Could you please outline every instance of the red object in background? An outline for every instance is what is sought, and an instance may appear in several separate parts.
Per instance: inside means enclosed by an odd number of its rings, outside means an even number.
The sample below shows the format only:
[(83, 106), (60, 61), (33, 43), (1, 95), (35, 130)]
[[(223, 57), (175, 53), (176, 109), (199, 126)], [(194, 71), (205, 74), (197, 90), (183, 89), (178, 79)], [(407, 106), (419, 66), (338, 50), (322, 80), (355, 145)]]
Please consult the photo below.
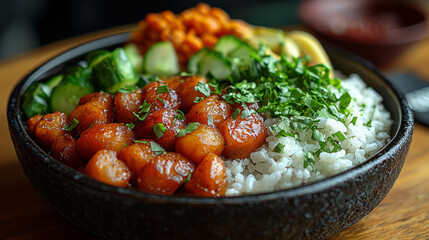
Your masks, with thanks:
[(346, 48), (367, 59), (379, 66), (385, 65), (402, 53), (413, 43), (425, 37), (427, 33), (427, 25), (426, 21), (427, 17), (419, 7), (407, 2), (403, 1), (371, 0), (307, 0), (302, 2), (299, 8), (299, 14), (304, 23), (313, 30), (322, 42), (326, 42)]

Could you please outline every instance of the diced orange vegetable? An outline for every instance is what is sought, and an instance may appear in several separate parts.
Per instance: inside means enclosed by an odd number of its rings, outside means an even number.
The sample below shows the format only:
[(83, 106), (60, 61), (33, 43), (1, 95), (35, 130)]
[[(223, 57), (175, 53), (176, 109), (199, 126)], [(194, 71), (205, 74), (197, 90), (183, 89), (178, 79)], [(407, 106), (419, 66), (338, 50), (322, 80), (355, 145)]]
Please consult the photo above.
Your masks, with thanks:
[(170, 153), (157, 155), (143, 170), (139, 176), (137, 181), (139, 189), (146, 192), (167, 195), (172, 195), (181, 185), (185, 181), (188, 176), (194, 169), (194, 165), (187, 159), (183, 156), (177, 153)]
[(112, 150), (119, 152), (123, 148), (132, 144), (134, 140), (134, 135), (133, 131), (122, 123), (110, 123), (108, 124), (100, 124), (92, 127), (84, 131), (79, 138), (76, 143), (76, 149), (81, 157), (88, 161), (96, 152), (103, 149)]
[(55, 139), (66, 134), (66, 132), (63, 128), (67, 123), (67, 117), (65, 113), (55, 112), (56, 113), (51, 113), (44, 116), (35, 124), (34, 129), (34, 133), (36, 138), (41, 145), (46, 149), (50, 149)]
[(180, 76), (175, 76), (167, 78), (166, 78), (159, 80), (163, 83), (165, 83), (169, 86), (168, 87), (176, 91), (177, 94), (179, 94), (179, 92), (182, 87), (183, 82), (183, 78), (179, 75)]
[(101, 182), (111, 185), (121, 187), (125, 187), (127, 186), (132, 175), (131, 171), (125, 163), (116, 158), (116, 152), (112, 150), (100, 150), (90, 159), (83, 172), (85, 174)]
[(206, 96), (199, 91), (196, 91), (195, 88), (200, 82), (205, 83), (207, 83), (207, 79), (201, 76), (193, 75), (195, 76), (191, 76), (183, 78), (183, 85), (182, 83), (180, 90), (179, 88), (178, 94), (182, 101), (181, 108), (184, 112), (186, 112), (195, 104), (194, 101), (197, 97), (202, 97)]
[(35, 128), (36, 124), (44, 117), (40, 114), (38, 114), (27, 120), (26, 125), (28, 129), (28, 134), (29, 132), (30, 136), (34, 137), (35, 133)]
[(262, 145), (265, 140), (267, 136), (267, 131), (265, 126), (263, 123), (263, 119), (260, 115), (256, 114), (252, 114), (244, 119), (242, 119), (240, 114), (235, 121), (232, 117), (228, 119), (219, 127), (219, 129), (226, 143), (225, 148), (222, 154), (223, 156), (233, 158), (238, 158), (240, 159), (249, 157), (250, 153), (254, 151)]
[(150, 112), (153, 112), (160, 109), (167, 108), (171, 108), (176, 110), (180, 108), (181, 101), (176, 92), (176, 91), (168, 87), (168, 92), (162, 93), (158, 93), (158, 88), (162, 89), (162, 86), (167, 85), (164, 83), (162, 83), (154, 81), (146, 85), (143, 89), (143, 99), (147, 101), (146, 102), (151, 104)]
[[(174, 150), (176, 139), (177, 130), (185, 127), (185, 120), (176, 119), (177, 113), (176, 111), (170, 108), (165, 108), (156, 111), (148, 115), (144, 121), (137, 123), (134, 129), (135, 134), (137, 139), (146, 138), (151, 139), (155, 141), (168, 152)], [(155, 127), (161, 127), (160, 125), (154, 126), (161, 123), (165, 130), (162, 134), (159, 138), (155, 133), (156, 130)]]
[(87, 103), (82, 105), (77, 106), (69, 115), (68, 122), (72, 122), (75, 118), (79, 123), (73, 131), (75, 134), (75, 136), (81, 136), (82, 132), (88, 129), (89, 127), (94, 126), (101, 124), (106, 124), (111, 122), (111, 118), (106, 110), (102, 108), (98, 105), (92, 102)]
[(211, 153), (204, 158), (194, 171), (191, 176), (190, 181), (184, 184), (184, 191), (191, 194), (199, 196), (210, 197), (220, 197), (224, 196), (226, 191), (227, 185), (226, 173), (225, 166), (222, 159), (218, 155)]
[(108, 111), (113, 113), (113, 107), (114, 105), (112, 95), (108, 93), (102, 92), (96, 92), (84, 96), (81, 98), (78, 105), (82, 105), (87, 103), (92, 102), (94, 103), (101, 108), (105, 109)]
[[(150, 163), (155, 157), (155, 155), (152, 150), (150, 143), (152, 140), (147, 139), (143, 139), (138, 142), (126, 147), (119, 152), (118, 158), (123, 161), (127, 163), (128, 167), (137, 175), (139, 175), (146, 165)], [(146, 142), (148, 143), (141, 143)]]
[(143, 95), (141, 89), (136, 90), (136, 91), (128, 93), (117, 92), (114, 98), (115, 113), (115, 117), (117, 122), (127, 123), (134, 122), (137, 120), (137, 116), (134, 114), (139, 112), (139, 107), (143, 102)]
[(209, 117), (212, 117), (213, 123), (216, 127), (220, 126), (223, 122), (231, 116), (231, 108), (228, 103), (223, 100), (217, 95), (211, 95), (200, 102), (192, 106), (188, 113), (186, 115), (187, 122), (198, 122), (204, 124), (208, 124)]
[(76, 144), (76, 139), (71, 136), (72, 135), (66, 134), (63, 136), (61, 136), (55, 139), (50, 150), (50, 155), (54, 158), (68, 166), (72, 168), (77, 170), (81, 168), (84, 164), (84, 163), (83, 159), (79, 156), (75, 148)]
[(225, 143), (221, 133), (216, 127), (210, 126), (204, 124), (200, 124), (197, 129), (181, 137), (176, 140), (176, 144), (175, 151), (183, 155), (196, 165), (197, 165), (210, 153), (221, 154), (224, 149)]

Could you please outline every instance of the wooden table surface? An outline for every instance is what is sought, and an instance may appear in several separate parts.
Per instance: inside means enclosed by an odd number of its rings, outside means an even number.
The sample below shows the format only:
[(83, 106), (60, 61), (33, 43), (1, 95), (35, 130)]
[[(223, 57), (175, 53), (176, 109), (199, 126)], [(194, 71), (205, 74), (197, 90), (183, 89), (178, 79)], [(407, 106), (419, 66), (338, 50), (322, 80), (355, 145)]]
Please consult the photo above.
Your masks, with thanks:
[[(76, 227), (61, 217), (35, 190), (23, 172), (16, 155), (8, 132), (6, 114), (7, 101), (11, 91), (18, 81), (32, 70), (48, 59), (63, 51), (86, 41), (115, 33), (123, 32), (132, 28), (134, 26), (127, 26), (94, 33), (57, 42), (5, 60), (0, 62), (0, 147), (1, 151), (0, 166), (0, 239), (98, 239), (98, 238)], [(331, 239), (429, 239), (429, 128), (416, 123), (412, 143), (406, 161), (401, 173), (394, 186), (384, 200), (367, 216), (354, 225), (336, 235)], [(396, 70), (410, 71), (429, 80), (429, 38), (416, 44), (398, 59), (383, 70), (387, 71)]]

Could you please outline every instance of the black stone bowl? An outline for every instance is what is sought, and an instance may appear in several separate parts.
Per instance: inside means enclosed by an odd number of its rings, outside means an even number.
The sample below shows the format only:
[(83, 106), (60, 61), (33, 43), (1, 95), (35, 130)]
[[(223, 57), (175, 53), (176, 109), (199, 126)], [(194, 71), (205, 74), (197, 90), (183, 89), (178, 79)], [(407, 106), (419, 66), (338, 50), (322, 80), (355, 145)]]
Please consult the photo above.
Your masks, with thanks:
[(51, 157), (27, 134), (25, 125), (26, 119), (21, 109), (22, 97), (25, 90), (32, 82), (45, 79), (61, 72), (64, 68), (81, 60), (86, 53), (99, 48), (111, 48), (122, 45), (129, 37), (129, 33), (111, 36), (87, 43), (65, 52), (45, 63), (23, 79), (12, 92), (9, 100), (7, 112), (10, 133), (19, 159), (26, 174), (37, 190), (67, 219), (80, 227), (98, 235), (110, 239), (298, 239), (322, 239), (327, 238), (353, 224), (362, 218), (378, 205), (392, 187), (402, 168), (411, 140), (413, 129), (413, 119), (412, 114), (403, 96), (371, 65), (357, 57), (329, 48), (328, 52), (335, 68), (346, 74), (356, 72), (384, 98), (383, 102), (393, 118), (392, 139), (383, 149), (364, 163), (340, 174), (307, 185), (269, 193), (235, 197), (213, 198), (204, 198), (184, 196), (164, 196), (144, 193), (137, 190), (114, 187), (94, 180), (62, 164)]

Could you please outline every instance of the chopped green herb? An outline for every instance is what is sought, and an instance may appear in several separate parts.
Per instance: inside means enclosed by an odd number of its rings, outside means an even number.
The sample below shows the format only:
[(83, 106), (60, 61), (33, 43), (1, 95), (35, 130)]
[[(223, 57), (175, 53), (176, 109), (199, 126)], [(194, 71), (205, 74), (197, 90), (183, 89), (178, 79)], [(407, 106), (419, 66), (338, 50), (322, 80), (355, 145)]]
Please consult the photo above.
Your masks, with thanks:
[(324, 137), (324, 134), (319, 131), (320, 130), (314, 129), (313, 130), (312, 140), (313, 139), (316, 141), (320, 142), (324, 142), (326, 141)]
[(198, 103), (202, 101), (203, 100), (205, 99), (202, 97), (196, 97), (194, 101), (192, 102), (197, 103)]
[(158, 139), (162, 137), (163, 136), (165, 131), (167, 130), (163, 123), (159, 123), (155, 124), (152, 128), (155, 134)]
[(211, 115), (207, 115), (207, 119), (208, 125), (213, 126), (214, 126), (213, 117)]
[(174, 119), (180, 120), (184, 120), (186, 119), (184, 113), (180, 110), (176, 110), (176, 116), (175, 114)]
[(344, 92), (340, 98), (339, 100), (340, 100), (339, 106), (340, 112), (344, 113), (346, 109), (349, 105), (351, 101), (351, 97), (349, 93), (348, 92)]
[(156, 155), (162, 154), (166, 154), (165, 148), (164, 150), (160, 145), (153, 141), (150, 142), (152, 152)]
[(88, 129), (91, 128), (92, 128), (92, 127), (94, 123), (95, 122), (92, 122), (89, 127)]
[(272, 150), (275, 152), (279, 153), (283, 153), (284, 151), (284, 149), (285, 145), (281, 143), (278, 143), (274, 149)]
[(126, 126), (130, 128), (130, 129), (134, 129), (135, 125), (135, 124), (131, 122), (132, 123), (126, 123)]
[(188, 174), (188, 175), (184, 182), (182, 183), (184, 184), (190, 181), (192, 174), (192, 172), (191, 172), (189, 173)]
[(309, 166), (312, 168), (313, 172), (317, 173), (317, 168), (315, 166), (315, 159), (312, 153), (310, 152), (306, 152), (304, 155), (305, 159), (304, 157), (304, 162), (303, 167), (306, 168)]
[(124, 145), (124, 147), (127, 147), (128, 146), (125, 142)]
[(169, 90), (167, 85), (162, 85), (158, 86), (157, 90), (157, 94), (168, 93), (169, 91)]
[(342, 132), (338, 131), (334, 134), (332, 135), (335, 136), (341, 141), (347, 140), (346, 139), (346, 138), (344, 134)]
[(246, 108), (242, 111), (241, 112), (241, 116), (239, 116), (243, 119), (247, 118), (249, 116), (255, 112), (253, 111), (255, 110)]
[(233, 112), (231, 117), (235, 120), (237, 119), (241, 111), (238, 107), (234, 112)]
[(129, 94), (127, 93), (133, 92), (139, 89), (139, 87), (134, 85), (130, 85), (132, 86), (126, 86), (118, 90), (118, 92), (124, 93), (125, 94)]
[(193, 123), (189, 123), (184, 129), (178, 129), (178, 131), (176, 135), (176, 137), (181, 137), (193, 131), (198, 128), (199, 124), (198, 122), (191, 122)]
[(356, 125), (357, 117), (356, 116), (352, 118), (354, 119), (350, 120), (352, 121), (350, 122), (354, 125)]
[(158, 96), (157, 95), (157, 99), (163, 104), (164, 107), (165, 105), (165, 101)]
[(142, 105), (139, 106), (139, 110), (140, 109), (138, 113), (133, 113), (138, 119), (139, 121), (143, 121), (147, 116), (149, 113), (151, 106), (151, 104), (146, 102), (145, 100)]
[(68, 124), (63, 127), (64, 130), (66, 131), (70, 131), (74, 129), (79, 123), (79, 121), (77, 119), (73, 118), (73, 120)]
[(209, 85), (207, 83), (199, 82), (197, 86), (195, 86), (194, 90), (197, 91), (201, 92), (203, 94), (207, 97), (210, 96), (211, 91)]
[(181, 77), (186, 77), (196, 75), (194, 73), (182, 72), (180, 74)]
[(138, 143), (149, 144), (149, 142), (147, 141), (138, 140), (134, 140), (134, 143)]

